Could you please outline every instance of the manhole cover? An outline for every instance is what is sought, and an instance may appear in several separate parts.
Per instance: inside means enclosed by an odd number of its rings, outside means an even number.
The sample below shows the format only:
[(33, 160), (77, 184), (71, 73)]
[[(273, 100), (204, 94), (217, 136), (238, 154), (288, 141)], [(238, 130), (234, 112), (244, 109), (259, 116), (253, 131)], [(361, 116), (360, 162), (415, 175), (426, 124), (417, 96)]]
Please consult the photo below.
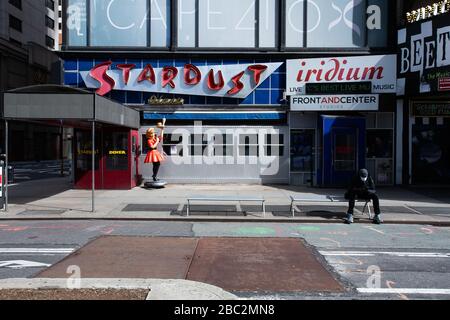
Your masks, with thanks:
[(229, 291), (251, 292), (255, 291), (270, 292), (341, 292), (343, 288), (318, 260), (310, 249), (306, 247), (300, 239), (248, 238), (209, 238), (200, 240), (195, 255), (188, 273), (188, 280), (198, 281), (218, 286)]

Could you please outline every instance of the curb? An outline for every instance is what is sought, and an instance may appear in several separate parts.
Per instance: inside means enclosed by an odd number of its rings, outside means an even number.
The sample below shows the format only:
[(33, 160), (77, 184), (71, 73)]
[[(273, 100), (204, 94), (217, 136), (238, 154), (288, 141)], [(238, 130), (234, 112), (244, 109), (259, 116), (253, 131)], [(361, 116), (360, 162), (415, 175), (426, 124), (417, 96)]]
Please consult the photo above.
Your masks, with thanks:
[[(69, 221), (131, 221), (176, 222), (214, 222), (249, 223), (294, 223), (317, 224), (341, 224), (345, 222), (341, 219), (330, 219), (326, 220), (322, 219), (292, 219), (281, 218), (277, 219), (271, 218), (249, 219), (244, 219), (230, 218), (226, 219), (222, 218), (165, 218), (115, 217), (23, 217), (0, 217), (0, 221)], [(410, 221), (395, 220), (391, 221), (385, 221), (383, 225), (427, 225), (439, 227), (450, 227), (450, 221), (432, 221), (424, 220)], [(355, 224), (371, 224), (367, 218), (365, 221), (355, 221)]]
[(39, 290), (64, 289), (68, 290), (87, 289), (124, 289), (128, 290), (147, 289), (150, 291), (146, 300), (237, 300), (238, 297), (218, 287), (203, 283), (186, 280), (176, 279), (170, 280), (154, 279), (79, 279), (79, 286), (67, 287), (71, 283), (76, 284), (77, 279), (59, 279), (41, 278), (29, 279), (20, 278), (18, 279), (10, 279), (0, 280), (0, 290)]

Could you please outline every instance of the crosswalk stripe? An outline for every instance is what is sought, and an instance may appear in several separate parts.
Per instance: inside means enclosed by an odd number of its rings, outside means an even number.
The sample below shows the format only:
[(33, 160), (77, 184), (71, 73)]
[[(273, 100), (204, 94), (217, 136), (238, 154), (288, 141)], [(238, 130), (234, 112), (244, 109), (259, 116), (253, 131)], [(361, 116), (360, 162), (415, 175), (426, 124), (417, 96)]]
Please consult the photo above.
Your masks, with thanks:
[(73, 252), (75, 250), (72, 248), (0, 248), (0, 254), (53, 254), (64, 254)]
[(357, 289), (359, 293), (380, 294), (412, 294), (433, 295), (450, 295), (450, 289), (433, 289), (413, 288), (359, 288)]
[(450, 253), (434, 253), (412, 252), (381, 252), (359, 251), (319, 251), (319, 253), (325, 256), (361, 256), (359, 257), (367, 256), (384, 255), (400, 257), (419, 258), (450, 258)]

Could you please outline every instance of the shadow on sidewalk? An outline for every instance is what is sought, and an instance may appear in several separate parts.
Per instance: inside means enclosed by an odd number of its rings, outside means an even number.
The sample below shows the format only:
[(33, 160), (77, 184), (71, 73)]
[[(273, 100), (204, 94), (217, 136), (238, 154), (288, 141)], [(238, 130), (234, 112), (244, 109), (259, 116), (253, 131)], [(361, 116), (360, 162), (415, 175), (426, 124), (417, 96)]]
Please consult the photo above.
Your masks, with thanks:
[[(396, 201), (400, 201), (404, 202), (411, 201), (421, 201), (433, 204), (450, 204), (450, 187), (443, 186), (427, 187), (381, 186), (377, 187), (377, 192), (381, 200)], [(266, 186), (275, 188), (293, 193), (302, 193), (314, 195), (331, 195), (342, 196), (346, 193), (346, 188), (325, 188), (305, 186), (279, 185), (273, 185), (267, 184)]]
[(63, 177), (59, 178), (31, 181), (10, 185), (8, 191), (9, 204), (23, 205), (48, 198), (62, 193), (69, 190), (73, 189), (73, 185), (70, 181), (70, 177)]

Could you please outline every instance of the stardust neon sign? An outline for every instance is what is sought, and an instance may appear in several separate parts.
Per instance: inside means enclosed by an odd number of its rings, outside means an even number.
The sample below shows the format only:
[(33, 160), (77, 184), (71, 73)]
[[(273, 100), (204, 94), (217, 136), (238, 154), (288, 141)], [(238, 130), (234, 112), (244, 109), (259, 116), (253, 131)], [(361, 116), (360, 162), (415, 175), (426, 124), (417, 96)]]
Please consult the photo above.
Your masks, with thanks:
[(166, 66), (162, 68), (155, 68), (150, 64), (138, 69), (135, 64), (118, 64), (111, 70), (112, 62), (108, 61), (97, 65), (89, 71), (81, 73), (83, 80), (88, 88), (95, 88), (97, 93), (103, 96), (114, 90), (120, 90), (146, 92), (176, 94), (210, 96), (237, 98), (245, 98), (268, 78), (274, 72), (283, 64), (281, 63), (252, 64), (209, 66), (197, 66), (193, 64), (186, 64), (182, 67)]

